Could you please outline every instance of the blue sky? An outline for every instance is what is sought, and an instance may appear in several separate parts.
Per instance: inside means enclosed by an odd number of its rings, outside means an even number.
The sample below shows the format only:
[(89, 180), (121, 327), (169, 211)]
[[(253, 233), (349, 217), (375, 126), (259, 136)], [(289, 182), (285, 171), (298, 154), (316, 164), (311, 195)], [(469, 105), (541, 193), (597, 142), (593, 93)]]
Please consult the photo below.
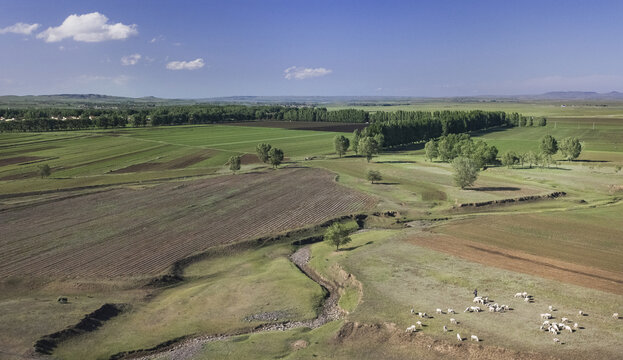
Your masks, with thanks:
[(305, 1), (301, 0), (209, 1), (48, 1), (0, 0), (0, 95), (17, 94), (94, 93), (125, 96), (154, 96), (172, 98), (196, 98), (239, 95), (341, 95), (450, 96), (496, 94), (530, 94), (551, 91), (623, 91), (623, 1)]

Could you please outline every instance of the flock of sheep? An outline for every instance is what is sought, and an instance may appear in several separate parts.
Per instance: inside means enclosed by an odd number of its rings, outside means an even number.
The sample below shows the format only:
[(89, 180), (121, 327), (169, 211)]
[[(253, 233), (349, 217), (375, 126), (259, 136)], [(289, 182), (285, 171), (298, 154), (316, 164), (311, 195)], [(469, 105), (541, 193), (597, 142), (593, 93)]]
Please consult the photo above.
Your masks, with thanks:
[[(551, 313), (544, 313), (539, 315), (544, 321), (540, 327), (541, 331), (549, 332), (556, 335), (563, 331), (567, 331), (571, 333), (580, 329), (579, 324), (565, 317), (561, 318), (561, 322), (550, 322), (553, 317)], [(484, 305), (490, 312), (504, 312), (512, 309), (508, 305), (495, 303), (491, 304), (488, 297), (475, 296), (472, 303)], [(534, 302), (533, 297), (526, 292), (519, 292), (514, 295), (515, 298), (523, 298), (525, 303), (530, 303)], [(421, 328), (424, 326), (421, 321), (415, 322), (417, 323), (406, 328), (406, 332), (411, 333), (417, 332), (417, 328)], [(479, 312), (484, 311), (480, 306), (468, 306), (463, 312)], [(423, 319), (430, 318), (425, 312), (417, 312), (412, 308), (410, 313)], [(436, 308), (436, 314), (457, 314), (454, 310), (449, 307), (445, 313), (441, 308)], [(470, 339), (479, 343), (480, 339), (476, 335), (472, 334)], [(456, 325), (459, 323), (454, 317), (449, 319), (451, 324)], [(457, 340), (462, 341), (466, 340), (457, 332)], [(579, 316), (587, 316), (581, 309), (577, 312)], [(619, 320), (619, 314), (615, 312), (612, 317)], [(560, 339), (553, 338), (554, 343), (561, 344)], [(443, 332), (448, 332), (449, 330), (447, 326), (443, 325)], [(550, 304), (549, 311), (552, 312), (557, 311)], [(568, 324), (573, 323), (573, 328)]]

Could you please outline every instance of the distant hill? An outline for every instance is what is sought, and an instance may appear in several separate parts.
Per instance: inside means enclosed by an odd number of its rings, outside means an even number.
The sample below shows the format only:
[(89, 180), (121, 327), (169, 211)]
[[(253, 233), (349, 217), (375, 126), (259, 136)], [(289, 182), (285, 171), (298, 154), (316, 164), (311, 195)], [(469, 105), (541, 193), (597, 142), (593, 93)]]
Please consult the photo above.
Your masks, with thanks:
[(448, 97), (413, 97), (391, 96), (238, 96), (186, 99), (169, 99), (150, 96), (136, 98), (104, 95), (98, 94), (65, 94), (17, 96), (13, 95), (0, 96), (0, 107), (102, 107), (111, 108), (132, 106), (141, 107), (148, 107), (168, 105), (189, 105), (205, 103), (212, 104), (272, 104), (295, 105), (325, 105), (364, 106), (368, 105), (381, 106), (407, 105), (427, 102), (458, 102), (463, 103), (495, 101), (500, 102), (547, 101), (623, 101), (623, 93), (615, 91), (606, 93), (571, 91), (559, 91), (533, 95), (495, 95)]

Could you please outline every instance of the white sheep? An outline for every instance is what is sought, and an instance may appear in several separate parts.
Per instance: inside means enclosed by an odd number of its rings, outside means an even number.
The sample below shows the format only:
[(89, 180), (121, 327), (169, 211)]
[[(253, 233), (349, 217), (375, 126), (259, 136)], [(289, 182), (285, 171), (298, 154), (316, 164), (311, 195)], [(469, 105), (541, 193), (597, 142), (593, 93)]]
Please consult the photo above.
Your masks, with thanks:
[(481, 308), (477, 306), (471, 306), (470, 309), (471, 310), (470, 313), (471, 311), (476, 312), (480, 312), (481, 310)]
[(557, 331), (558, 331), (560, 330), (557, 324), (556, 323), (552, 323), (551, 326), (553, 328)]
[(422, 327), (422, 322), (421, 321), (417, 321), (416, 324), (418, 327)]
[(516, 297), (523, 297), (522, 293), (520, 292), (518, 293), (517, 293), (513, 296)]
[(555, 338), (553, 339), (554, 343), (558, 343), (561, 341), (557, 338)]
[(458, 341), (463, 341), (463, 339), (459, 333), (457, 333), (457, 337)]
[(566, 323), (568, 320), (568, 318), (564, 317), (560, 320), (564, 323)]
[(547, 308), (549, 308), (549, 311), (553, 311), (553, 306), (551, 305)]
[(550, 325), (550, 321), (549, 320), (545, 320), (547, 321), (544, 321), (542, 325), (544, 326), (549, 325)]
[(448, 308), (447, 311), (448, 314), (456, 314), (456, 313), (452, 308)]
[(479, 338), (475, 335), (471, 335), (471, 340), (473, 340), (477, 342), (479, 342)]
[(457, 323), (456, 319), (452, 318), (450, 318), (450, 322), (453, 324), (457, 324)]
[(437, 314), (443, 314), (443, 311), (439, 308), (437, 308), (436, 311)]
[(413, 316), (415, 313), (414, 309), (412, 307), (410, 311)]
[(521, 296), (525, 298), (529, 297), (528, 293), (526, 292), (522, 292)]
[(619, 313), (613, 313), (612, 317), (616, 319), (620, 318), (619, 317)]
[(472, 310), (471, 311), (470, 307), (468, 307), (463, 311), (466, 312), (471, 312)]
[(548, 313), (542, 313), (544, 314), (540, 314), (541, 319), (551, 319), (552, 317), (552, 315)]
[(448, 330), (446, 326), (444, 324), (443, 328), (443, 332), (447, 332)]
[(409, 326), (408, 329), (407, 327), (405, 332), (416, 332), (416, 327), (415, 325), (411, 325), (413, 326)]
[(579, 316), (583, 316), (584, 314), (582, 310), (579, 310), (578, 313)]
[(574, 323), (573, 327), (576, 329), (580, 328), (579, 327), (578, 323)]
[(496, 310), (496, 308), (492, 306), (489, 307), (489, 312), (495, 312)]
[(530, 302), (530, 298), (529, 297), (525, 297), (524, 300), (526, 302)]
[(568, 332), (573, 333), (573, 331), (571, 327), (566, 325), (564, 326), (565, 328), (565, 330), (570, 331)]
[(476, 297), (473, 299), (473, 303), (483, 303), (482, 297)]
[(421, 318), (426, 318), (427, 316), (428, 315), (424, 312), (418, 312), (418, 316)]
[(549, 333), (550, 332), (553, 334), (558, 334), (558, 333), (555, 329), (554, 327), (550, 327), (549, 329)]

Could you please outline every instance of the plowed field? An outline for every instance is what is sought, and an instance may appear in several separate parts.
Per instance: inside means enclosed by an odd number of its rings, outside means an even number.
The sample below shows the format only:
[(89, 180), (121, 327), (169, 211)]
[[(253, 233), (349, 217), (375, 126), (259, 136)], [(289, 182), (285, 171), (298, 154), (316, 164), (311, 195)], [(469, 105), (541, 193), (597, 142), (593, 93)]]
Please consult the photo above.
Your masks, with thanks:
[(96, 276), (100, 277), (146, 275), (162, 272), (176, 260), (217, 245), (235, 242), (320, 223), (340, 215), (358, 212), (374, 206), (374, 199), (339, 185), (334, 180), (334, 174), (323, 170), (300, 168), (289, 168), (270, 172), (218, 177), (195, 181), (168, 183), (145, 189), (119, 189), (23, 208), (3, 211), (0, 217), (0, 249), (0, 279), (15, 276)]

